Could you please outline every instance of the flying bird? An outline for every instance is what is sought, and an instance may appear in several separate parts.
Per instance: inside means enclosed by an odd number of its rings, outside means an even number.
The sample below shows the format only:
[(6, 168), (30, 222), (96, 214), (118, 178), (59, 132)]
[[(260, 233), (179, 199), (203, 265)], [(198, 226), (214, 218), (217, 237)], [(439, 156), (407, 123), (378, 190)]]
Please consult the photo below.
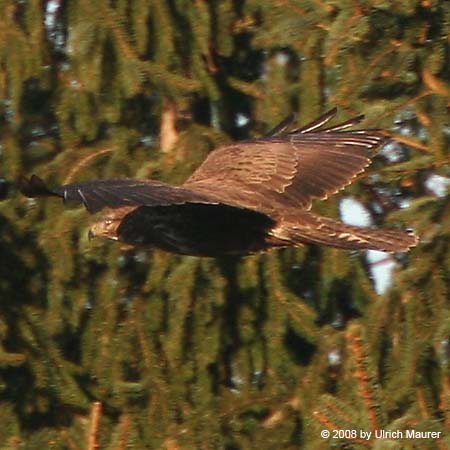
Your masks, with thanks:
[(377, 149), (389, 139), (378, 130), (365, 129), (348, 130), (365, 118), (360, 115), (337, 125), (324, 127), (338, 113), (335, 108), (301, 128), (295, 128), (293, 116), (287, 118), (264, 137), (223, 146), (211, 152), (202, 164), (182, 186), (174, 186), (158, 181), (123, 178), (100, 180), (64, 185), (51, 190), (37, 175), (19, 178), (20, 191), (28, 197), (55, 196), (82, 203), (91, 214), (103, 210), (103, 215), (91, 227), (88, 235), (104, 237), (133, 245), (152, 247), (179, 254), (216, 257), (222, 255), (246, 255), (275, 248), (313, 244), (319, 244), (344, 249), (370, 249), (388, 252), (403, 252), (416, 245), (419, 239), (412, 233), (400, 230), (364, 228), (348, 225), (336, 220), (314, 214), (310, 211), (313, 199), (325, 199), (347, 186), (369, 165)]

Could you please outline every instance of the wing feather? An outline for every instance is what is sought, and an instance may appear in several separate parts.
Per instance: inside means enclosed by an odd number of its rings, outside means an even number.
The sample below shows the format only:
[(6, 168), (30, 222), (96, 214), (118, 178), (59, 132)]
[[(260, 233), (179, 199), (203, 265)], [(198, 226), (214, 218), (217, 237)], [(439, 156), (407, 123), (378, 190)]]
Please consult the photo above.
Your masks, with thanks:
[(336, 115), (335, 108), (309, 124), (289, 131), (292, 122), (291, 118), (286, 119), (270, 133), (268, 137), (258, 140), (244, 142), (220, 148), (210, 154), (204, 162), (186, 182), (183, 186), (198, 192), (213, 193), (223, 201), (239, 201), (243, 206), (254, 207), (256, 202), (265, 210), (277, 209), (277, 205), (293, 206), (309, 209), (314, 198), (324, 199), (345, 187), (369, 165), (376, 149), (389, 139), (378, 130), (347, 130), (364, 119), (361, 115), (325, 129), (321, 128)]
[(214, 204), (218, 202), (209, 196), (181, 187), (171, 186), (161, 182), (148, 180), (120, 179), (99, 180), (65, 185), (52, 189), (48, 188), (43, 180), (35, 175), (29, 179), (23, 176), (19, 180), (19, 187), (23, 194), (29, 197), (48, 196), (55, 196), (60, 197), (66, 202), (83, 203), (87, 210), (92, 213), (97, 212), (104, 208), (119, 208), (125, 206), (160, 206), (174, 204), (182, 204), (190, 202)]
[(23, 194), (30, 196), (59, 196), (65, 200), (83, 203), (90, 212), (96, 212), (105, 207), (116, 208), (127, 206), (157, 206), (192, 202), (214, 204), (220, 202), (230, 205), (270, 212), (291, 206), (309, 209), (314, 198), (324, 199), (346, 186), (369, 165), (376, 149), (386, 141), (387, 137), (377, 130), (347, 130), (362, 120), (364, 116), (358, 116), (331, 127), (323, 128), (336, 114), (336, 107), (309, 124), (292, 130), (293, 117), (288, 117), (263, 139), (248, 141), (220, 148), (210, 154), (183, 186), (175, 187), (158, 181), (126, 179), (99, 180), (66, 185), (50, 190), (41, 179), (34, 175), (29, 179), (23, 177), (18, 181)]
[(304, 126), (300, 127), (289, 132), (289, 134), (308, 133), (318, 129), (327, 123), (334, 118), (337, 113), (337, 108), (335, 107), (318, 118)]

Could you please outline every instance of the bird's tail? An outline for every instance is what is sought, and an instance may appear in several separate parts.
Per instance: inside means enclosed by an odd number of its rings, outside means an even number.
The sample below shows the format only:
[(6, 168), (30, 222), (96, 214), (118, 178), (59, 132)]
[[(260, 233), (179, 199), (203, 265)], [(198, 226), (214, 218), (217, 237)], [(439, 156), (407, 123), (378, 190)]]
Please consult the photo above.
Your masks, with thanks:
[(344, 249), (367, 249), (389, 252), (404, 252), (415, 246), (418, 242), (418, 238), (414, 233), (400, 230), (363, 228), (345, 224), (341, 222), (331, 219), (314, 215), (309, 213), (304, 213), (301, 217), (297, 217), (295, 221), (293, 217), (284, 220), (276, 227), (272, 231), (272, 235), (277, 238), (289, 242), (288, 245), (311, 244), (319, 244)]

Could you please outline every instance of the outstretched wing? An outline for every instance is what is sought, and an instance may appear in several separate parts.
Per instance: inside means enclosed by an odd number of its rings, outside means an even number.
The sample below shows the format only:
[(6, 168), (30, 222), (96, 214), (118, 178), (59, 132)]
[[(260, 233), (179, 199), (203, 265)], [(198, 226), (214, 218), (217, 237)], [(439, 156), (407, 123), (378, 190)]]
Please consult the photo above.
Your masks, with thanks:
[(23, 176), (19, 178), (18, 182), (21, 192), (28, 197), (53, 196), (61, 197), (66, 202), (83, 203), (87, 210), (92, 213), (97, 212), (106, 207), (113, 208), (119, 208), (125, 206), (159, 206), (192, 202), (214, 204), (218, 202), (203, 193), (194, 192), (186, 188), (173, 186), (160, 182), (148, 180), (122, 179), (97, 180), (88, 182), (64, 185), (54, 189), (49, 189), (40, 177), (33, 175), (29, 179)]
[(233, 201), (249, 207), (271, 208), (276, 204), (310, 209), (313, 198), (324, 199), (340, 190), (348, 184), (369, 165), (376, 149), (389, 139), (377, 130), (347, 130), (362, 120), (363, 116), (356, 117), (334, 126), (323, 128), (335, 115), (337, 110), (333, 109), (309, 124), (289, 131), (293, 119), (289, 117), (262, 139), (251, 141), (247, 141), (224, 147), (212, 152), (204, 162), (185, 183), (184, 187), (203, 193), (213, 192), (218, 194), (223, 201)]

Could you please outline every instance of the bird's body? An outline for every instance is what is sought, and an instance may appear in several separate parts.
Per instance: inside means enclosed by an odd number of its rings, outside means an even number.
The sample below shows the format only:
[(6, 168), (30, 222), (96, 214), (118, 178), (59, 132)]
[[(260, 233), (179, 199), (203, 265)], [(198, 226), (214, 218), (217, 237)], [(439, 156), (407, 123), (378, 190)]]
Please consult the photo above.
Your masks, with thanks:
[(314, 198), (324, 199), (345, 187), (369, 165), (376, 149), (388, 139), (377, 130), (346, 130), (361, 121), (362, 115), (324, 130), (323, 126), (337, 114), (335, 109), (306, 126), (288, 131), (293, 119), (283, 122), (264, 138), (238, 143), (215, 150), (182, 186), (172, 186), (158, 181), (125, 179), (103, 180), (65, 185), (50, 191), (40, 178), (34, 175), (29, 179), (21, 178), (21, 191), (28, 196), (59, 196), (67, 200), (82, 202), (91, 213), (107, 208), (104, 216), (91, 227), (91, 234), (125, 242), (134, 245), (158, 248), (175, 253), (200, 256), (244, 255), (276, 248), (312, 243), (347, 249), (374, 249), (384, 251), (406, 251), (417, 243), (417, 238), (412, 234), (399, 230), (382, 230), (355, 227), (327, 218), (315, 215), (309, 211)]

